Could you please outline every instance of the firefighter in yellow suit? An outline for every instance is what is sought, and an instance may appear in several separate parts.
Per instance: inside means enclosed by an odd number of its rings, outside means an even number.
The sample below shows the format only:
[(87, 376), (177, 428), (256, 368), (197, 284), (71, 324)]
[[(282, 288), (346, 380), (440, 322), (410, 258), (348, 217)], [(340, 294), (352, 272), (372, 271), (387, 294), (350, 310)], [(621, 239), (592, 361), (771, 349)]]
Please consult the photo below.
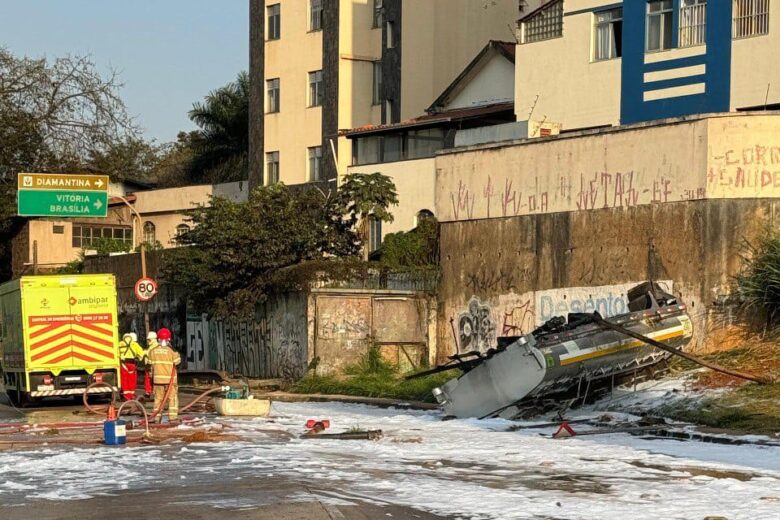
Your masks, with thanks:
[[(148, 360), (152, 370), (152, 376), (154, 400), (154, 409), (159, 411), (164, 405), (164, 399), (169, 383), (172, 386), (168, 401), (168, 414), (170, 422), (176, 420), (178, 416), (178, 388), (175, 367), (181, 363), (181, 356), (170, 347), (171, 333), (169, 329), (165, 328), (159, 330), (157, 334), (158, 344), (147, 352)], [(161, 419), (162, 411), (157, 417), (158, 423)]]

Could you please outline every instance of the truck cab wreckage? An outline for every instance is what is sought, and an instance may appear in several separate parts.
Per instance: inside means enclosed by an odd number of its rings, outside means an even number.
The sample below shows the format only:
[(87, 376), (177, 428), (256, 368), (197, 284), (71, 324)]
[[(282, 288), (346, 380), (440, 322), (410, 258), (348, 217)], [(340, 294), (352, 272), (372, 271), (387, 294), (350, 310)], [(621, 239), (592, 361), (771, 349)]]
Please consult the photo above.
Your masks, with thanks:
[(567, 319), (560, 317), (553, 318), (529, 334), (522, 336), (502, 339), (498, 346), (486, 352), (470, 352), (453, 356), (450, 363), (412, 377), (459, 368), (464, 374), (433, 390), (434, 396), (447, 415), (462, 418), (514, 417), (525, 407), (546, 398), (561, 396), (576, 389), (579, 397), (581, 386), (597, 381), (627, 375), (655, 364), (671, 356), (670, 349), (681, 350), (693, 336), (693, 327), (685, 306), (653, 282), (645, 282), (628, 291), (628, 313), (604, 319), (598, 314), (569, 314)]

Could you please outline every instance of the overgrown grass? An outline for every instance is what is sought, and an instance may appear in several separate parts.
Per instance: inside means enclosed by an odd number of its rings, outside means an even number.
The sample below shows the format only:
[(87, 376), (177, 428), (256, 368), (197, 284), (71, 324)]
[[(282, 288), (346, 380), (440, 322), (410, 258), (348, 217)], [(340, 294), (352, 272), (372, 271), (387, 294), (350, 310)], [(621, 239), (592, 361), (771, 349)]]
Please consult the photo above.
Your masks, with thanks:
[(771, 385), (761, 385), (750, 383), (735, 389), (720, 396), (697, 403), (693, 406), (677, 405), (663, 408), (657, 411), (664, 415), (675, 419), (727, 430), (733, 430), (757, 434), (775, 434), (780, 433), (780, 383), (775, 383)]
[(742, 309), (748, 316), (757, 314), (765, 316), (767, 329), (772, 329), (780, 325), (780, 231), (776, 228), (767, 228), (754, 244), (746, 243), (745, 250), (742, 255), (743, 265), (742, 269), (736, 280)]
[(435, 402), (431, 392), (434, 387), (438, 387), (460, 374), (456, 370), (407, 381), (403, 377), (395, 367), (381, 357), (378, 349), (373, 348), (357, 363), (345, 368), (343, 376), (324, 376), (311, 373), (298, 382), (291, 390), (296, 393), (343, 395), (386, 398), (430, 402)]

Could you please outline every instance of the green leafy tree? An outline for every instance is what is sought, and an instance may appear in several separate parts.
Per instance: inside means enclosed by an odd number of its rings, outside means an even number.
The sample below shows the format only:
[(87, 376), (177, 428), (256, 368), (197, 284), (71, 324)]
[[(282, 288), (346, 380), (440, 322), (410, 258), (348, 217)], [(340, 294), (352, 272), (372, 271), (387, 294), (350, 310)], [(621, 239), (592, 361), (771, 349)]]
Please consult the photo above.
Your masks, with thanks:
[[(165, 278), (186, 288), (194, 303), (221, 316), (250, 314), (278, 280), (278, 275), (287, 269), (311, 261), (318, 262), (339, 257), (355, 257), (361, 250), (362, 242), (355, 226), (361, 211), (371, 210), (391, 219), (386, 204), (395, 199), (395, 189), (391, 181), (377, 179), (376, 174), (372, 175), (371, 189), (355, 190), (354, 186), (364, 186), (358, 175), (351, 178), (353, 182), (346, 191), (342, 186), (335, 192), (324, 192), (315, 188), (293, 189), (281, 184), (255, 189), (244, 204), (215, 196), (209, 206), (198, 208), (191, 213), (193, 228), (178, 238), (183, 246), (169, 252), (163, 266)], [(394, 195), (378, 193), (380, 189), (388, 190)], [(369, 200), (356, 200), (365, 195)]]
[[(368, 240), (369, 228), (369, 216), (384, 222), (393, 222), (393, 216), (389, 208), (398, 203), (397, 193), (394, 184), (390, 178), (377, 172), (370, 174), (354, 174), (348, 175), (342, 180), (335, 198), (336, 203), (342, 214), (347, 216), (347, 222), (350, 227), (357, 226), (360, 241), (365, 244)], [(362, 259), (366, 260), (368, 256), (368, 250), (364, 249)]]
[(189, 114), (190, 119), (200, 128), (189, 136), (189, 144), (192, 154), (189, 167), (191, 181), (215, 183), (243, 180), (248, 178), (249, 79), (246, 72), (241, 72), (236, 80), (208, 94), (203, 102), (195, 103)]
[(416, 228), (407, 232), (392, 233), (386, 236), (380, 250), (381, 254), (381, 263), (391, 269), (422, 268), (432, 268), (438, 265), (439, 259), (439, 225), (437, 220), (432, 217), (420, 220)]

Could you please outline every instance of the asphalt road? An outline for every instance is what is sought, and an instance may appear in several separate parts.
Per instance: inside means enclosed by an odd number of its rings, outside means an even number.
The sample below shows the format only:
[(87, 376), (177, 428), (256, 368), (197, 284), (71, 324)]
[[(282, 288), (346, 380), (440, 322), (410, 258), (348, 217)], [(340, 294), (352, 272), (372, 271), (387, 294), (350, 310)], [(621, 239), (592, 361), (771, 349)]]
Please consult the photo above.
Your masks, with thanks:
[(394, 505), (356, 504), (344, 505), (336, 504), (338, 492), (314, 491), (304, 485), (279, 478), (259, 478), (252, 481), (243, 481), (239, 484), (228, 480), (207, 485), (181, 486), (118, 494), (82, 500), (58, 501), (38, 501), (15, 507), (0, 506), (0, 518), (7, 520), (57, 520), (61, 519), (104, 520), (108, 517), (165, 520), (223, 520), (227, 519), (246, 520), (286, 520), (290, 519), (321, 520), (409, 519), (430, 520), (446, 518), (408, 508)]
[[(338, 498), (344, 492), (335, 485), (329, 489), (313, 489), (306, 484), (279, 477), (260, 477), (235, 481), (227, 474), (207, 484), (184, 485), (115, 492), (83, 500), (36, 500), (14, 505), (3, 505), (0, 493), (0, 519), (9, 520), (49, 520), (70, 518), (103, 520), (108, 517), (169, 519), (176, 520), (223, 519), (270, 520), (293, 519), (312, 520), (416, 519), (427, 520), (446, 518), (410, 508), (372, 500), (368, 503), (361, 503), (353, 497), (347, 502)], [(0, 422), (25, 418), (25, 422), (92, 421), (95, 417), (79, 413), (83, 408), (66, 400), (50, 400), (34, 408), (14, 409), (0, 388)], [(108, 466), (104, 471), (112, 472)], [(3, 485), (0, 478), (0, 492)]]

